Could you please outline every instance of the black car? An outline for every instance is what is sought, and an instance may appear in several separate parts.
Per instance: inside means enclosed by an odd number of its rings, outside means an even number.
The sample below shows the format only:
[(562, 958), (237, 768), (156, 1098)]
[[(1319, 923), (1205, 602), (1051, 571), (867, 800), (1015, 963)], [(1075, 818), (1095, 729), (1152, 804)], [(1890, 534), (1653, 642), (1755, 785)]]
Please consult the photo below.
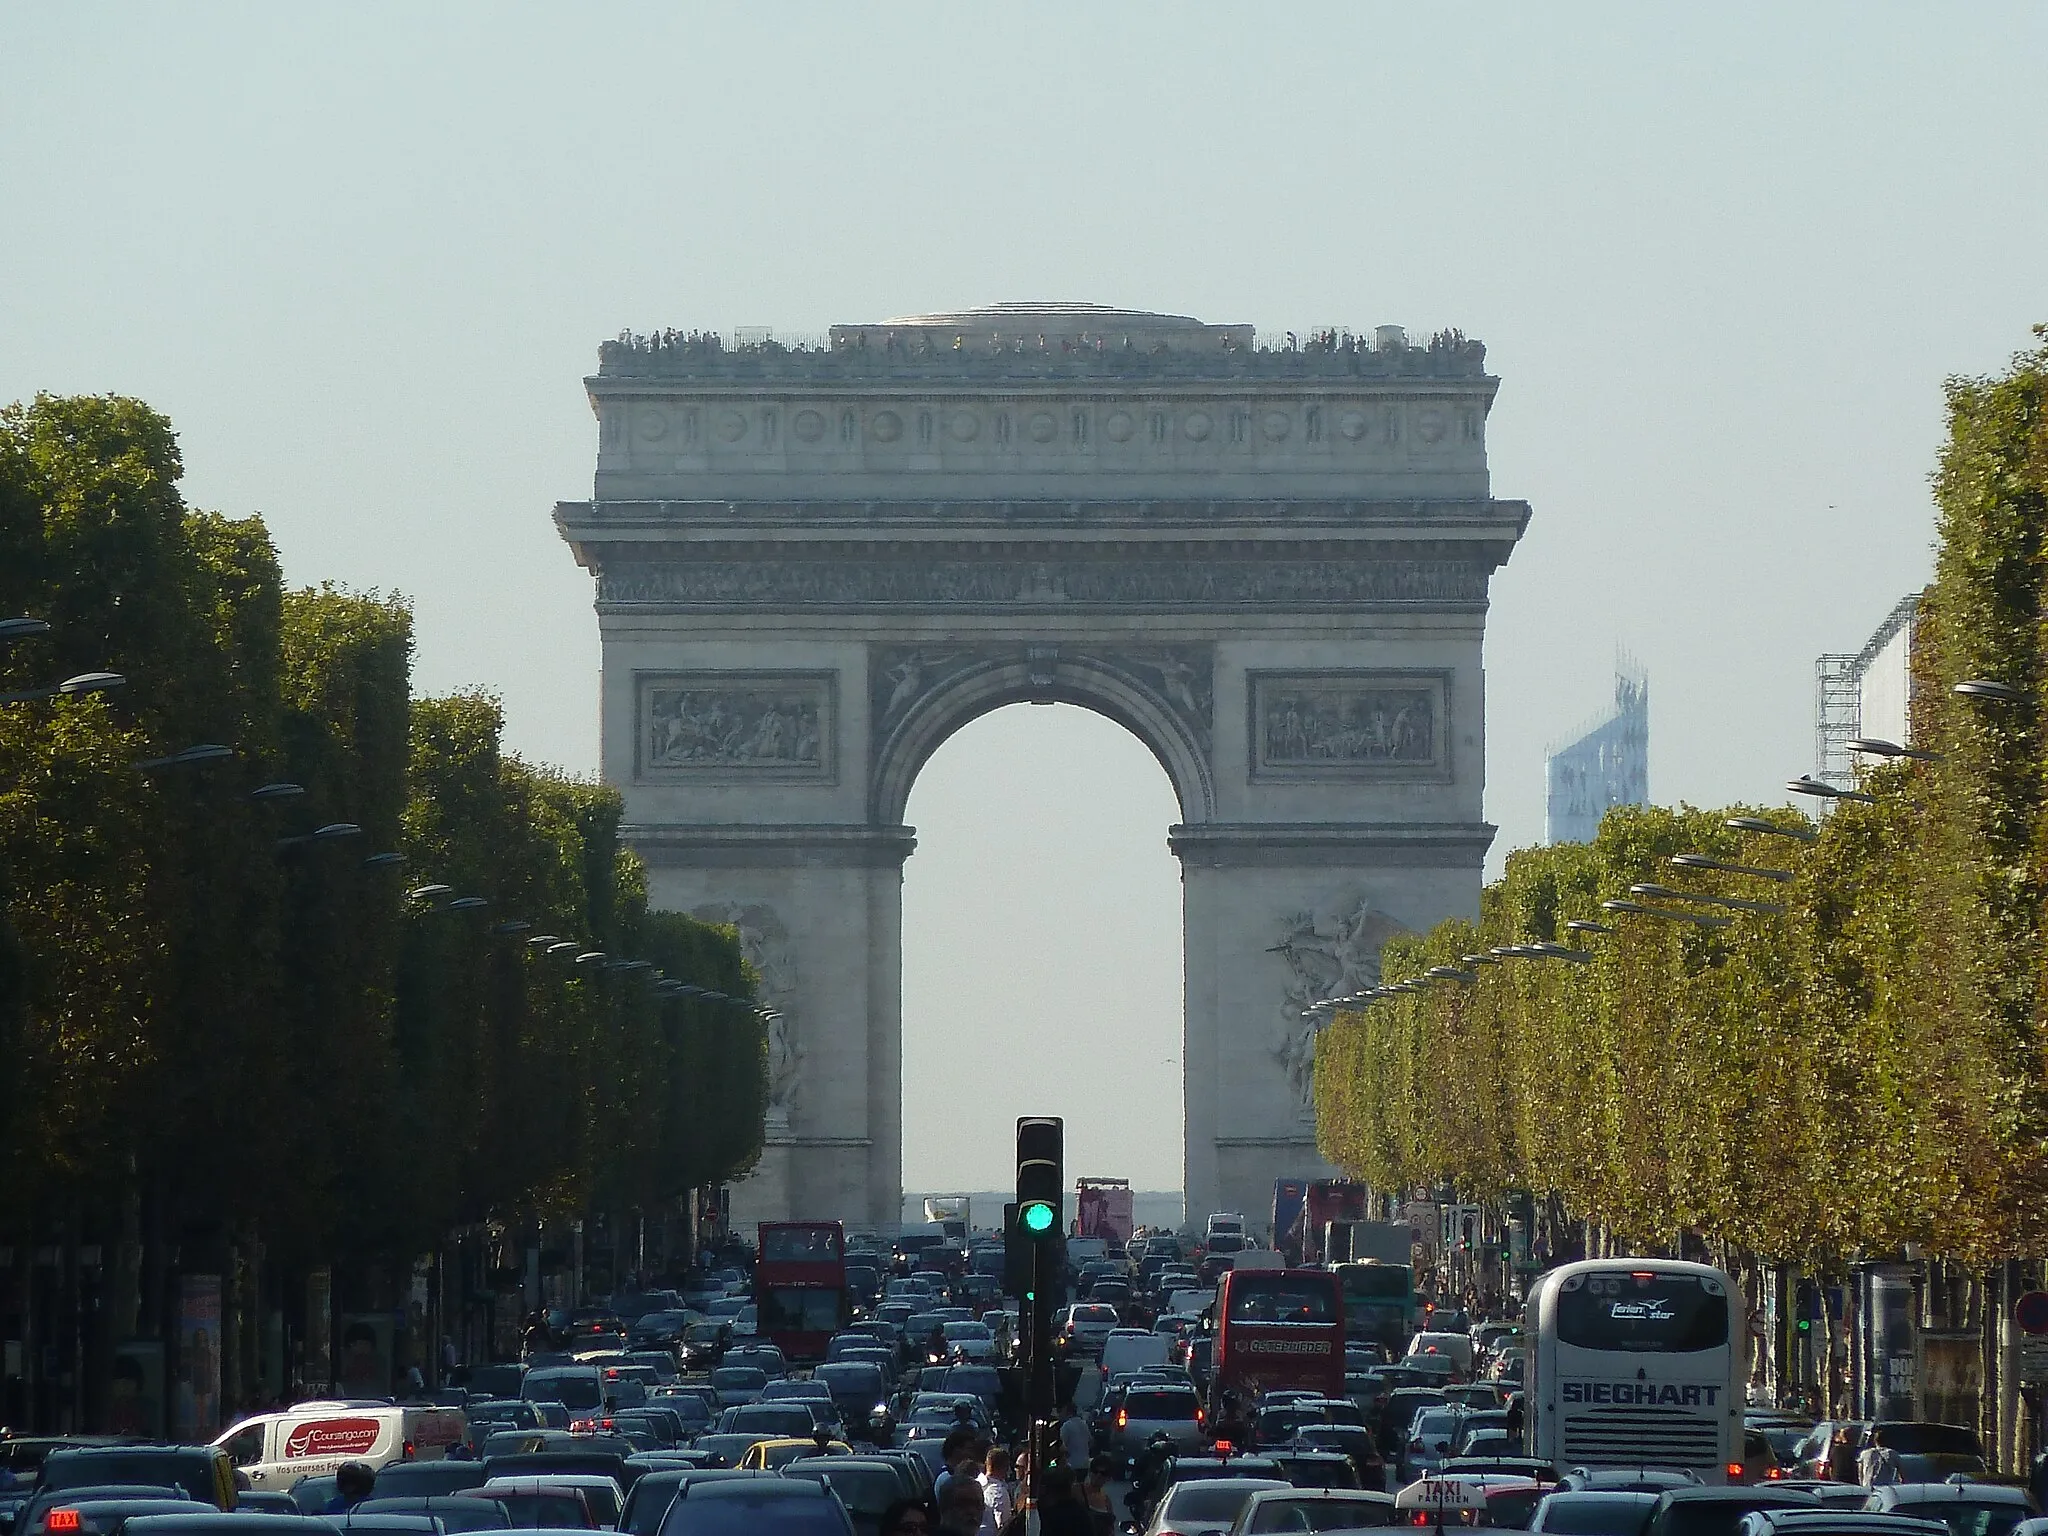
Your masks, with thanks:
[(632, 1350), (667, 1349), (672, 1351), (680, 1344), (691, 1321), (691, 1313), (679, 1310), (650, 1311), (637, 1319), (626, 1331), (627, 1346)]

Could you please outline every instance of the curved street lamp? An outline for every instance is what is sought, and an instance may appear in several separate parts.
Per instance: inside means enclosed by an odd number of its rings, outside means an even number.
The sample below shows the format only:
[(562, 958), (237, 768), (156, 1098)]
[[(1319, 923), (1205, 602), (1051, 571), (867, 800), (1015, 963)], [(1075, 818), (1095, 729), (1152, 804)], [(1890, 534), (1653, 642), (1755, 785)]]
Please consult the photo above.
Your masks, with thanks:
[(1848, 800), (1866, 803), (1876, 803), (1876, 797), (1866, 792), (1841, 788), (1803, 774), (1786, 782), (1785, 786), (1788, 791), (1819, 798)]
[(1763, 902), (1684, 891), (1654, 883), (1637, 883), (1630, 886), (1630, 895), (1645, 896), (1656, 899), (1689, 901), (1766, 915), (1782, 915), (1786, 909), (1782, 904)]
[(1793, 871), (1767, 868), (1721, 861), (1704, 855), (1684, 853), (1670, 856), (1669, 863), (1682, 868), (1737, 874), (1783, 883), (1796, 877)]
[(1847, 744), (1848, 750), (1855, 753), (1882, 757), (1888, 759), (1902, 759), (1932, 762), (1944, 761), (1943, 754), (1913, 748), (1881, 738), (1859, 738), (1851, 739)]
[(2009, 684), (1987, 679), (1970, 679), (1953, 684), (1952, 693), (1959, 696), (2011, 703), (2025, 702), (2028, 697), (2026, 692)]
[(1761, 817), (1739, 816), (1725, 819), (1724, 826), (1736, 830), (1783, 837), (1804, 842), (1817, 841), (1818, 834), (1810, 826), (1794, 828)]
[(1604, 909), (1623, 913), (1656, 917), (1672, 921), (1686, 922), (1698, 926), (1713, 929), (1727, 928), (1733, 924), (1734, 919), (1660, 908), (1628, 900), (1610, 899), (1600, 903)]

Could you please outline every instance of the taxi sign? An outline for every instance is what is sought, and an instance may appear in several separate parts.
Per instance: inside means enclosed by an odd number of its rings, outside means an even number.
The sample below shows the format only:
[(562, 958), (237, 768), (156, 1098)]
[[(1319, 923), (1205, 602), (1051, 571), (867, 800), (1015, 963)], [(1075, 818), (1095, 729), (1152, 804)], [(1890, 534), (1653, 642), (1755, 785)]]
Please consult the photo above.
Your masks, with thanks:
[(1477, 1479), (1458, 1477), (1426, 1477), (1402, 1489), (1396, 1496), (1396, 1511), (1407, 1517), (1406, 1523), (1418, 1525), (1443, 1524), (1471, 1525), (1485, 1508), (1484, 1483)]

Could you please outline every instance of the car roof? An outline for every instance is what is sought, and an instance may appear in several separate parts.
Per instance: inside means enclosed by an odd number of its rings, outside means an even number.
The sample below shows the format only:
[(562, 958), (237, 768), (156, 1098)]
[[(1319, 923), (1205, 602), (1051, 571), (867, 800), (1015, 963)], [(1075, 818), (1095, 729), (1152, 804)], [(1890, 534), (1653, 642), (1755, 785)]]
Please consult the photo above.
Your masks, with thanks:
[(1976, 1502), (2030, 1507), (2030, 1497), (2024, 1490), (2002, 1484), (1978, 1482), (1890, 1483), (1871, 1490), (1891, 1503), (1954, 1501), (1972, 1500)]
[(1800, 1490), (1776, 1489), (1761, 1485), (1698, 1485), (1663, 1490), (1658, 1496), (1660, 1504), (1703, 1502), (1708, 1503), (1732, 1503), (1745, 1500), (1756, 1500), (1768, 1505), (1817, 1507), (1818, 1502), (1814, 1495)]
[(755, 1481), (723, 1480), (689, 1484), (679, 1491), (679, 1498), (699, 1499), (744, 1496), (766, 1490), (776, 1494), (800, 1497), (835, 1497), (827, 1484), (803, 1478), (788, 1478), (773, 1475)]
[(1237, 1477), (1193, 1480), (1172, 1485), (1171, 1492), (1186, 1488), (1200, 1488), (1205, 1490), (1224, 1489), (1240, 1489), (1255, 1493), (1261, 1491), (1281, 1491), (1308, 1492), (1294, 1489), (1292, 1484), (1269, 1478)]
[(1800, 1536), (1944, 1536), (1948, 1529), (1944, 1522), (1875, 1512), (1829, 1509), (1774, 1509), (1753, 1512), (1760, 1521), (1768, 1522), (1770, 1529)]

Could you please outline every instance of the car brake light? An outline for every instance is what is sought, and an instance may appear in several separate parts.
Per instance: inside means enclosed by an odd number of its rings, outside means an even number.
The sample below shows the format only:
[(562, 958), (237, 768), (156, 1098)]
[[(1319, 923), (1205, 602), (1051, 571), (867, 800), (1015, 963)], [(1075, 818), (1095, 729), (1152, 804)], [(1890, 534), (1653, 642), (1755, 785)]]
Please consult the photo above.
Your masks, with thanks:
[(1204, 1409), (1198, 1406), (1196, 1410), (1196, 1417), (1198, 1425), (1206, 1424), (1206, 1417)]
[(82, 1519), (78, 1510), (71, 1508), (57, 1508), (49, 1511), (45, 1517), (44, 1526), (45, 1530), (51, 1532), (78, 1532), (82, 1530)]
[(1117, 1415), (1117, 1427), (1120, 1429), (1127, 1427), (1128, 1423), (1128, 1411), (1120, 1408)]
[(402, 1442), (402, 1460), (413, 1460), (415, 1453), (415, 1443), (409, 1439)]
[(1765, 1475), (1767, 1480), (1781, 1480), (1784, 1476), (1783, 1468), (1773, 1467), (1768, 1469)]
[(1726, 1475), (1731, 1478), (1738, 1478), (1742, 1476), (1744, 1468), (1743, 1463), (1732, 1461), (1726, 1464)]

